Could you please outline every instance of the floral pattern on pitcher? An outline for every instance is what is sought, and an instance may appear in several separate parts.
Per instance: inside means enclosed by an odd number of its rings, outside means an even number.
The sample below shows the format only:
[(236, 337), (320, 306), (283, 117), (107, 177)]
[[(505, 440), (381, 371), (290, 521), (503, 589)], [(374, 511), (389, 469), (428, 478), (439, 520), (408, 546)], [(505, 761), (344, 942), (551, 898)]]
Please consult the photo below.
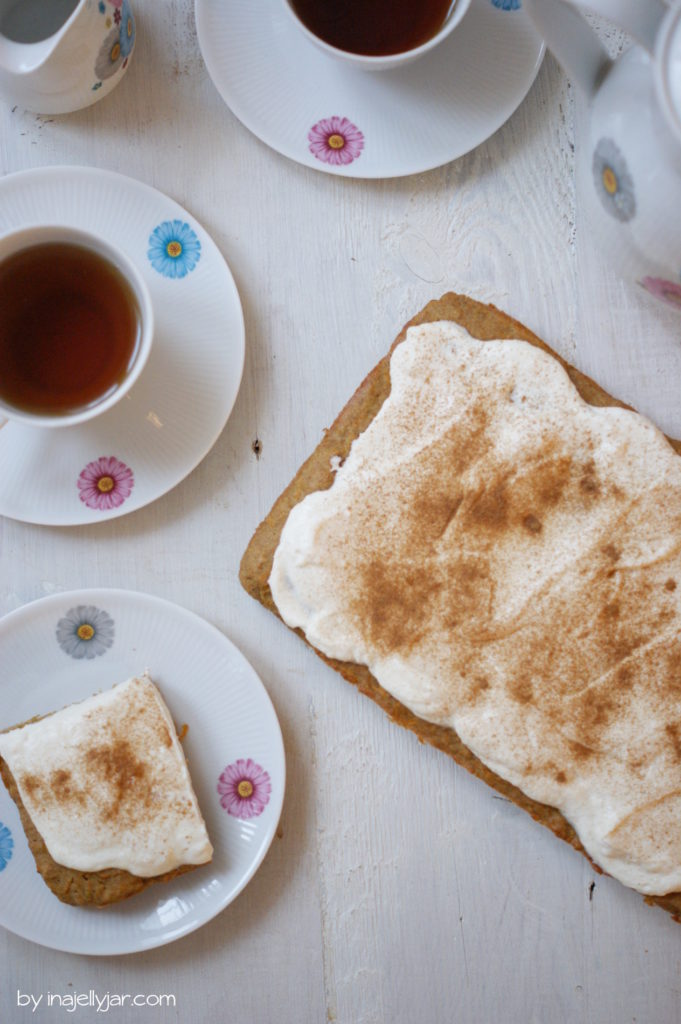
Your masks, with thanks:
[(103, 41), (95, 61), (94, 72), (97, 80), (92, 87), (93, 91), (98, 90), (106, 79), (111, 77), (120, 69), (125, 67), (134, 47), (136, 34), (135, 23), (129, 0), (99, 0), (98, 11), (105, 16), (104, 26), (109, 30)]
[(128, 58), (134, 48), (135, 40), (135, 22), (130, 5), (129, 0), (121, 0), (120, 9), (114, 12), (114, 21), (120, 25), (120, 40), (121, 50), (124, 60)]
[(498, 9), (505, 11), (515, 11), (521, 9), (522, 5), (522, 0), (491, 0), (492, 5)]
[(317, 159), (328, 164), (337, 166), (349, 164), (359, 157), (364, 147), (364, 136), (360, 129), (345, 117), (333, 116), (319, 120), (310, 130), (308, 134), (309, 150)]

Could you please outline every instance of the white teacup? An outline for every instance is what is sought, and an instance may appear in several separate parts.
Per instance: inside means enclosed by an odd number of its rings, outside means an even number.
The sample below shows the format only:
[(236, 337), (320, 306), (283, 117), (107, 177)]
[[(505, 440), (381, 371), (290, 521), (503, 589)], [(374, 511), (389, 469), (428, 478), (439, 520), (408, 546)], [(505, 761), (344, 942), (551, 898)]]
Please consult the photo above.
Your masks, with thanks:
[(329, 56), (366, 71), (375, 71), (393, 69), (411, 62), (429, 53), (443, 41), (460, 24), (470, 5), (471, 0), (453, 0), (448, 13), (440, 29), (423, 44), (403, 52), (380, 56), (367, 55), (344, 50), (327, 43), (308, 28), (295, 11), (290, 0), (283, 0), (284, 7), (295, 24), (303, 34), (321, 50)]
[[(98, 274), (99, 290), (103, 294), (107, 280), (111, 288), (109, 306), (114, 307), (116, 295), (125, 302), (125, 315), (122, 322), (129, 327), (127, 341), (121, 341), (122, 362), (120, 371), (111, 377), (99, 393), (62, 411), (50, 411), (50, 382), (40, 384), (47, 399), (42, 403), (31, 401), (23, 405), (13, 397), (17, 392), (2, 379), (3, 359), (10, 366), (11, 360), (4, 356), (2, 346), (17, 353), (18, 346), (4, 340), (18, 337), (16, 326), (12, 326), (11, 317), (19, 317), (22, 308), (32, 308), (25, 302), (9, 314), (5, 307), (13, 305), (11, 300), (0, 305), (0, 426), (8, 420), (43, 428), (75, 426), (104, 413), (122, 399), (139, 378), (150, 353), (154, 329), (153, 308), (147, 287), (139, 271), (122, 251), (99, 237), (82, 230), (58, 225), (46, 225), (20, 229), (0, 237), (0, 275), (18, 274), (30, 281), (26, 260), (43, 261), (58, 250), (42, 248), (56, 243), (79, 248), (68, 251), (91, 276), (78, 277), (82, 306), (86, 304), (87, 290), (82, 287), (82, 280), (94, 281)], [(102, 303), (93, 302), (93, 310), (89, 312), (92, 325), (93, 364), (115, 333), (114, 317), (97, 319), (96, 312)], [(48, 306), (36, 321), (23, 337), (22, 345), (28, 353), (49, 351), (49, 332), (37, 340), (40, 322), (51, 328)], [(66, 347), (65, 355), (80, 365), (76, 357), (78, 350), (68, 351), (70, 322), (67, 318), (71, 311), (67, 307), (62, 315), (60, 345)], [(74, 332), (74, 345), (83, 352), (85, 339), (91, 336), (82, 329), (86, 319), (76, 321), (80, 329)], [(25, 362), (17, 368), (17, 378), (24, 376)], [(15, 356), (14, 366), (20, 364), (23, 357)], [(105, 381), (107, 368), (100, 373)], [(73, 390), (80, 386), (76, 377)], [(48, 374), (41, 371), (43, 381)], [(98, 385), (88, 384), (91, 390)]]

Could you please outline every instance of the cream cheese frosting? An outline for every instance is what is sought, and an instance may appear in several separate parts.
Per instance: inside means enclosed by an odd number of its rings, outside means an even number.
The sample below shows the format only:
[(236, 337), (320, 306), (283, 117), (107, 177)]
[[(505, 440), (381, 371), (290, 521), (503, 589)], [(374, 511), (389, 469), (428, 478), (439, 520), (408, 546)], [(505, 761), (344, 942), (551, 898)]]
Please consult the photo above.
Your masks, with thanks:
[(598, 866), (647, 895), (681, 891), (681, 461), (658, 430), (639, 414), (618, 408), (596, 408), (584, 402), (556, 358), (523, 341), (476, 341), (455, 323), (441, 322), (412, 327), (391, 355), (391, 394), (337, 471), (330, 489), (309, 495), (291, 510), (275, 553), (269, 585), (281, 617), (327, 656), (366, 665), (381, 685), (419, 717), (451, 728), (490, 769), (537, 801), (559, 808)]
[(213, 852), (170, 712), (150, 677), (146, 673), (26, 725), (0, 734), (0, 753), (12, 773), (26, 809), (53, 859), (61, 865), (85, 872), (117, 867), (140, 877), (154, 877), (188, 864), (196, 865), (210, 862)]

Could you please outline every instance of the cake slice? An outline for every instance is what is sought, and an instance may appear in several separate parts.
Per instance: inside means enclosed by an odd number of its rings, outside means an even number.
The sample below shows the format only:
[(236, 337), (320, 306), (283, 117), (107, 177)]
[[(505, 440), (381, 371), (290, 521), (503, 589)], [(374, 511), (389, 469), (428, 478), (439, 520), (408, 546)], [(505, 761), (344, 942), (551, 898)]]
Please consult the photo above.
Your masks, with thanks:
[(681, 462), (660, 433), (554, 354), (541, 340), (495, 308), (452, 294), (430, 304), (402, 331), (389, 355), (368, 376), (258, 529), (242, 560), (241, 581), (250, 593), (301, 633), (322, 657), (421, 739), (439, 747), (614, 875), (678, 917), (681, 912), (681, 817), (681, 703), (679, 669), (681, 662)]
[(172, 717), (158, 689), (146, 673), (72, 705), (0, 733), (0, 775), (19, 810), (23, 827), (40, 874), (53, 893), (63, 902), (76, 905), (104, 906), (131, 896), (153, 882), (164, 881), (211, 861), (213, 852)]

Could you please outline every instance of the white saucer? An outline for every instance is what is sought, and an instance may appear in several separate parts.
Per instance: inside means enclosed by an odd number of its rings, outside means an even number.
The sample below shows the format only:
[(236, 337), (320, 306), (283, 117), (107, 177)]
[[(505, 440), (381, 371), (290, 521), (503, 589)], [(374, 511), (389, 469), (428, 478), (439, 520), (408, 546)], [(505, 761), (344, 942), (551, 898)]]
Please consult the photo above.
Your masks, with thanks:
[[(262, 683), (246, 659), (220, 631), (189, 611), (158, 598), (136, 592), (102, 589), (57, 594), (27, 605), (0, 619), (0, 729), (57, 709), (148, 669), (167, 703), (177, 726), (189, 725), (183, 743), (196, 793), (215, 850), (212, 863), (102, 910), (66, 906), (54, 896), (38, 875), (14, 804), (0, 782), (0, 925), (27, 939), (59, 950), (96, 955), (113, 955), (149, 949), (175, 940), (208, 922), (237, 896), (259, 867), (274, 837), (281, 810), (285, 783), (284, 749), (277, 716)], [(255, 778), (255, 792), (247, 802), (233, 792), (238, 773)], [(93, 625), (96, 634), (88, 641), (79, 640), (74, 632), (83, 620)]]
[[(513, 113), (527, 93), (539, 69), (545, 49), (518, 0), (474, 0), (459, 27), (429, 55), (393, 71), (365, 72), (327, 56), (303, 35), (283, 8), (283, 0), (194, 0), (199, 43), (208, 71), (222, 98), (245, 126), (264, 142), (287, 157), (318, 170), (359, 178), (388, 178), (432, 169), (463, 155), (492, 135)], [(330, 133), (348, 141), (341, 150), (325, 144)]]
[[(244, 326), (240, 301), (231, 272), (213, 240), (181, 206), (152, 187), (116, 173), (86, 167), (50, 167), (13, 174), (0, 179), (0, 233), (38, 223), (63, 224), (96, 233), (121, 248), (138, 267), (148, 286), (154, 308), (156, 328), (151, 355), (138, 383), (113, 409), (80, 426), (47, 430), (10, 422), (0, 430), (0, 515), (38, 524), (71, 525), (95, 522), (132, 512), (161, 496), (178, 483), (201, 461), (221, 433), (238, 393), (244, 361)], [(177, 261), (162, 257), (165, 236), (179, 233), (184, 249)], [(114, 481), (109, 490), (96, 488), (102, 474)]]

